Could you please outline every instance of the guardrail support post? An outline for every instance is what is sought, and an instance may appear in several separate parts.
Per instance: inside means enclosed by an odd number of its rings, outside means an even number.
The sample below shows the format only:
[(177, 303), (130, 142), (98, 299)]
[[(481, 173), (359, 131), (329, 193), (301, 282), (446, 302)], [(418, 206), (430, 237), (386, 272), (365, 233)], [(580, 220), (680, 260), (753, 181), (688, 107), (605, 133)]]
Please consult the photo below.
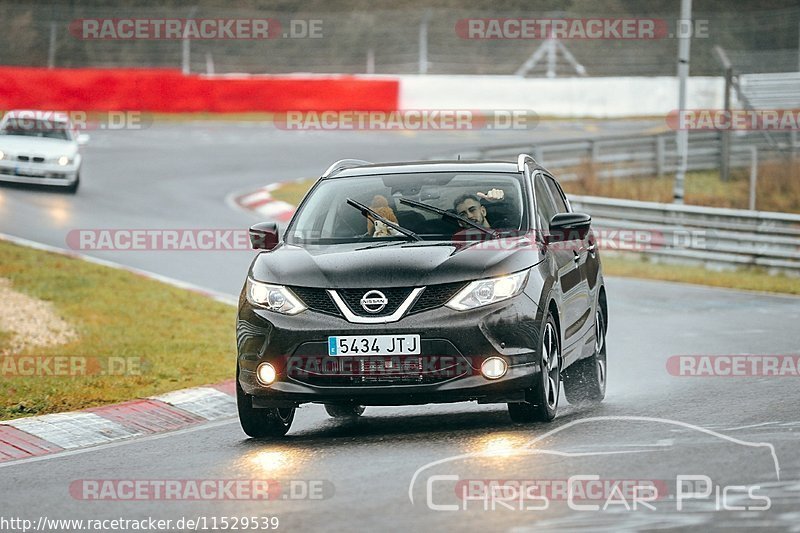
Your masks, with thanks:
[(51, 22), (50, 29), (50, 37), (48, 51), (48, 68), (53, 69), (55, 65), (56, 44), (57, 32), (57, 27), (55, 22)]
[[(733, 67), (725, 51), (720, 45), (714, 46), (714, 51), (723, 67), (724, 71), (725, 86), (724, 91), (724, 104), (725, 114), (729, 125), (731, 120), (731, 92), (733, 84)], [(721, 136), (720, 141), (720, 175), (723, 182), (729, 181), (730, 165), (730, 130), (727, 128), (720, 132)]]
[[(730, 130), (727, 128), (721, 131), (721, 139), (720, 168), (721, 180), (726, 183), (729, 179), (730, 167)], [(725, 115), (730, 125), (731, 115), (731, 103), (732, 67), (728, 66), (725, 70), (725, 94), (724, 99)]]
[[(188, 36), (188, 24), (185, 23), (184, 31), (182, 39), (182, 72), (184, 76), (190, 74), (191, 68), (191, 41)], [(195, 5), (190, 9), (187, 20), (193, 18), (197, 10), (197, 6)]]
[(756, 210), (756, 190), (758, 166), (758, 150), (756, 146), (750, 146), (751, 158), (750, 178), (749, 189), (749, 210)]
[[(684, 204), (684, 182), (688, 164), (688, 131), (683, 128), (679, 128), (676, 135), (677, 148), (679, 159), (673, 190), (673, 203), (678, 204)], [(687, 97), (687, 79), (689, 74), (690, 46), (691, 41), (688, 34), (682, 32), (679, 38), (678, 49), (679, 104), (679, 113), (683, 113), (686, 109)], [(681, 0), (680, 24), (692, 24), (692, 0)]]

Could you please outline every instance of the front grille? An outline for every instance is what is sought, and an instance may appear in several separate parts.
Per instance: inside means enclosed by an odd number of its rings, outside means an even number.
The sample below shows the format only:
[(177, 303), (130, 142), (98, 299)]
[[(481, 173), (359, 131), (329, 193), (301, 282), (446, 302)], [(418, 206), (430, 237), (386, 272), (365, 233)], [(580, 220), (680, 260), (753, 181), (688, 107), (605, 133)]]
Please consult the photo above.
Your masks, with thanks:
[(439, 307), (446, 303), (466, 285), (463, 281), (453, 283), (433, 285), (426, 287), (418, 299), (409, 312), (411, 314)]
[[(387, 316), (393, 313), (405, 300), (414, 288), (398, 288), (378, 289), (390, 300), (386, 307), (379, 313), (371, 314), (364, 311), (360, 304), (360, 300), (369, 289), (339, 289), (337, 292), (354, 314), (361, 316)], [(445, 304), (466, 285), (465, 281), (452, 283), (432, 285), (425, 287), (420, 296), (407, 313), (412, 314), (437, 308)], [(331, 315), (342, 316), (325, 289), (300, 287), (291, 287), (292, 291), (302, 300), (309, 309)]]
[(291, 287), (291, 289), (305, 304), (308, 308), (320, 312), (340, 316), (340, 314), (336, 306), (324, 289), (297, 287)]
[(45, 158), (40, 156), (36, 156), (18, 155), (16, 160), (23, 162), (28, 162), (43, 163), (45, 160)]
[(374, 289), (345, 289), (337, 290), (338, 294), (354, 314), (361, 316), (372, 316), (379, 317), (391, 315), (403, 304), (414, 288), (397, 288), (377, 289), (386, 296), (388, 302), (385, 308), (377, 313), (369, 313), (365, 311), (360, 302), (361, 299), (365, 294)]

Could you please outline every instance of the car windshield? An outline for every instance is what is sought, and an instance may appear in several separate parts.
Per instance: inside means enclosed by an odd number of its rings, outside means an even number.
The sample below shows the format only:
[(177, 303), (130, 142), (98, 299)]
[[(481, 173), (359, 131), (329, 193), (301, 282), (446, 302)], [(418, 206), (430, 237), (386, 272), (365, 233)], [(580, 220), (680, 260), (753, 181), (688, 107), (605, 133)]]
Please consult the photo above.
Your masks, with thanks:
[(474, 232), (478, 229), (458, 219), (458, 215), (487, 230), (486, 234), (511, 230), (517, 231), (525, 228), (528, 215), (525, 210), (523, 183), (519, 174), (466, 172), (455, 173), (438, 172), (378, 175), (322, 180), (312, 191), (301, 207), (287, 233), (286, 242), (293, 244), (331, 244), (361, 242), (377, 242), (389, 239), (408, 241), (409, 236), (369, 216), (352, 204), (357, 202), (423, 240), (449, 240), (457, 233), (470, 229)]
[(62, 121), (42, 120), (30, 118), (11, 118), (6, 123), (0, 132), (5, 135), (9, 135), (35, 137), (69, 140), (71, 137), (68, 128), (68, 124)]

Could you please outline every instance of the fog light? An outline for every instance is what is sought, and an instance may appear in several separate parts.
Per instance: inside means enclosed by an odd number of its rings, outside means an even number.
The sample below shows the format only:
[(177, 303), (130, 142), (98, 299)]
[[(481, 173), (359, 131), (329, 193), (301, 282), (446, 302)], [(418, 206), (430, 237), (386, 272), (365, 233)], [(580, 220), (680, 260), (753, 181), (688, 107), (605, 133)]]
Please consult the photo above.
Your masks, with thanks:
[(276, 377), (276, 370), (271, 364), (267, 363), (263, 363), (258, 366), (257, 372), (257, 377), (259, 382), (263, 385), (270, 385), (275, 381)]
[(490, 357), (483, 362), (481, 366), (481, 374), (488, 379), (498, 379), (502, 377), (506, 374), (508, 366), (504, 359), (497, 357)]

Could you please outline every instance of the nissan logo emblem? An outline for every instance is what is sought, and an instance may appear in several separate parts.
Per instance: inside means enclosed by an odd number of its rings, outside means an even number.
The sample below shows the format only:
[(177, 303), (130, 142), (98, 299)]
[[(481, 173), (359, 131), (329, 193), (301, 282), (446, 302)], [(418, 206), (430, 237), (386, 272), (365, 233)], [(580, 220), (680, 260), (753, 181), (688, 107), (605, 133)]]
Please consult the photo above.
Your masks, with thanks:
[(360, 301), (362, 308), (369, 313), (378, 313), (386, 307), (388, 300), (384, 294), (377, 290), (371, 290), (363, 295)]

